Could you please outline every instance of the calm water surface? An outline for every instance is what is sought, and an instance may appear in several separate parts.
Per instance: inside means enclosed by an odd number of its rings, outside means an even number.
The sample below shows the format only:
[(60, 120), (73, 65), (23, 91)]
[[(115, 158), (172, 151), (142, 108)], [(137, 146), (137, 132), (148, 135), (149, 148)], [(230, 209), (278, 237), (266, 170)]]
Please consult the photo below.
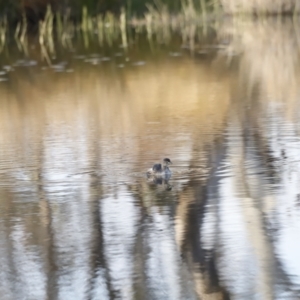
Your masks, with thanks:
[[(223, 27), (218, 40), (195, 48), (193, 53), (180, 46), (157, 51), (143, 50), (136, 45), (127, 51), (120, 48), (105, 52), (101, 49), (58, 52), (49, 67), (33, 49), (29, 56), (6, 51), (1, 54), (0, 119), (0, 298), (4, 300), (35, 299), (126, 299), (146, 300), (231, 299), (300, 299), (300, 191), (299, 54), (297, 33), (290, 25), (274, 26), (249, 24), (241, 31)], [(165, 157), (171, 158), (173, 174), (169, 182), (152, 182), (145, 177), (146, 170)], [(219, 47), (222, 39), (227, 40), (226, 47)]]

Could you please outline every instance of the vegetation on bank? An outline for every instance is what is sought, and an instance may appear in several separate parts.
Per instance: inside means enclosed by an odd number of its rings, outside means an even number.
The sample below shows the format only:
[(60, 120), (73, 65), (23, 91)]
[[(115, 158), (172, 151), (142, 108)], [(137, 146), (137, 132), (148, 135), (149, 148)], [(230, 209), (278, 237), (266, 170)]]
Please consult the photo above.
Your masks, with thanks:
[(145, 33), (150, 42), (153, 38), (160, 43), (168, 43), (172, 32), (180, 32), (183, 42), (196, 33), (196, 26), (202, 26), (206, 32), (207, 21), (212, 12), (217, 15), (221, 8), (216, 0), (149, 0), (150, 2), (131, 0), (127, 0), (125, 4), (118, 0), (107, 1), (103, 0), (94, 1), (73, 0), (72, 6), (67, 5), (67, 0), (60, 1), (56, 0), (13, 0), (8, 3), (0, 0), (2, 7), (0, 19), (0, 53), (11, 37), (13, 36), (19, 48), (26, 53), (27, 49), (27, 32), (37, 32), (39, 42), (46, 57), (47, 52), (53, 53), (55, 41), (60, 41), (63, 46), (70, 47), (74, 36), (81, 36), (87, 46), (91, 39), (98, 39), (100, 46), (105, 42), (112, 46), (114, 41), (121, 41), (124, 48), (128, 47), (128, 41), (132, 28), (135, 33)]
[(299, 0), (263, 0), (259, 1), (255, 0), (0, 0), (0, 22), (5, 21), (11, 27), (17, 27), (17, 23), (24, 22), (25, 17), (28, 29), (34, 30), (38, 28), (39, 22), (44, 20), (47, 14), (49, 7), (54, 15), (55, 24), (58, 15), (64, 16), (76, 23), (81, 22), (85, 15), (95, 18), (99, 15), (113, 14), (115, 16), (120, 16), (125, 9), (127, 19), (138, 18), (142, 18), (150, 12), (156, 11), (176, 15), (181, 13), (185, 13), (187, 7), (192, 7), (194, 11), (199, 12), (202, 16), (213, 11), (221, 10), (227, 13), (253, 13), (257, 15), (264, 14), (294, 14), (300, 12), (300, 4)]
[(22, 19), (24, 14), (26, 16), (28, 25), (33, 26), (45, 17), (48, 8), (50, 5), (52, 11), (63, 15), (67, 14), (75, 21), (81, 20), (82, 14), (82, 8), (86, 7), (88, 14), (92, 16), (109, 12), (113, 13), (115, 15), (119, 15), (124, 7), (129, 16), (141, 16), (150, 9), (148, 7), (155, 7), (159, 9), (163, 7), (171, 13), (177, 13), (182, 10), (185, 5), (193, 5), (198, 10), (204, 5), (211, 4), (220, 0), (8, 0), (0, 0), (0, 17), (6, 17), (10, 23), (16, 23)]
[[(240, 3), (242, 19), (246, 18), (245, 12), (255, 12), (259, 19), (264, 19), (265, 14), (273, 12), (264, 7), (264, 11), (258, 12), (253, 11), (255, 0), (141, 0), (9, 0), (0, 0), (0, 53), (10, 40), (14, 39), (19, 49), (26, 53), (28, 48), (28, 32), (37, 33), (38, 40), (44, 57), (50, 63), (50, 57), (55, 51), (55, 42), (59, 42), (65, 47), (72, 48), (72, 39), (77, 36), (83, 39), (84, 45), (88, 46), (89, 41), (97, 39), (100, 45), (107, 44), (111, 46), (114, 42), (121, 43), (125, 49), (130, 45), (130, 40), (141, 33), (146, 35), (150, 43), (154, 41), (167, 44), (173, 33), (179, 33), (183, 44), (193, 50), (195, 42), (212, 27), (217, 28), (223, 12), (235, 12), (236, 3)], [(296, 0), (287, 0), (285, 10), (280, 6), (280, 0), (272, 0), (273, 6), (281, 9), (282, 13), (291, 12), (296, 17), (300, 6)], [(272, 3), (265, 0), (258, 3)]]

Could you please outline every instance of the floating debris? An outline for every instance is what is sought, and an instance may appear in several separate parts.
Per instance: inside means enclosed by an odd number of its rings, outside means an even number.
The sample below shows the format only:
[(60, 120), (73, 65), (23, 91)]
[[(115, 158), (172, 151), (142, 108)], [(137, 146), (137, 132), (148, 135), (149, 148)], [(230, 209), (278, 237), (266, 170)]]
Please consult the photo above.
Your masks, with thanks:
[(90, 59), (85, 59), (84, 62), (91, 63), (91, 64), (96, 65), (100, 63), (102, 61), (98, 58), (88, 58)]
[(17, 60), (14, 65), (15, 66), (20, 66), (24, 65), (25, 61), (26, 60)]
[(77, 55), (73, 57), (76, 59), (84, 59), (87, 57), (84, 55)]
[(146, 64), (146, 62), (144, 61), (139, 61), (132, 64), (134, 66), (142, 66)]
[(34, 60), (31, 60), (27, 62), (26, 66), (35, 66), (39, 63), (38, 62)]
[(126, 66), (123, 64), (119, 64), (118, 67), (120, 68), (124, 68)]
[(51, 68), (56, 70), (60, 69), (64, 69), (64, 66), (58, 65), (52, 65)]
[(14, 65), (14, 66), (19, 67), (28, 67), (35, 66), (39, 63), (37, 61), (33, 60), (18, 60)]
[(168, 54), (172, 57), (178, 57), (182, 56), (182, 53), (178, 52), (171, 52)]
[(110, 61), (112, 59), (109, 57), (103, 57), (102, 56), (101, 61)]
[(11, 71), (15, 70), (14, 69), (12, 66), (6, 65), (2, 67), (2, 69), (8, 72)]
[(53, 68), (55, 72), (61, 72), (65, 71), (65, 68), (67, 64), (67, 62), (61, 62), (57, 64), (51, 66), (52, 70)]

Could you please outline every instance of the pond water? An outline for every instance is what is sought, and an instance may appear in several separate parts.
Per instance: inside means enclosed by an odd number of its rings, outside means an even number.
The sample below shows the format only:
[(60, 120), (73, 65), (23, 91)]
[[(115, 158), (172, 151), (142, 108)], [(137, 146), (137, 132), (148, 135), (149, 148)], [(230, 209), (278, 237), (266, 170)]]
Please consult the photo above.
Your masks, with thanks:
[[(212, 38), (190, 49), (176, 40), (169, 45), (148, 45), (143, 41), (137, 41), (127, 49), (76, 46), (70, 50), (57, 49), (50, 66), (41, 59), (37, 46), (32, 44), (27, 56), (12, 47), (2, 52), (0, 60), (0, 252), (0, 299), (19, 299), (148, 299), (169, 300), (182, 299), (300, 299), (300, 135), (299, 34), (291, 21), (277, 26), (266, 23), (223, 26)], [(147, 168), (166, 157), (173, 161), (171, 180), (154, 181), (146, 177)]]

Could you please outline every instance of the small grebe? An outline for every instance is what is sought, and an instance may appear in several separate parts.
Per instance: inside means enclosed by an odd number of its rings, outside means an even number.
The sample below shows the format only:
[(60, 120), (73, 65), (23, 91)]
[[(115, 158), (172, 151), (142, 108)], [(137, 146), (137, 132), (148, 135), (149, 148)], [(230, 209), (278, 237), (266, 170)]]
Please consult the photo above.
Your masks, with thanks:
[(147, 173), (148, 176), (161, 176), (170, 177), (171, 175), (171, 171), (168, 166), (168, 165), (173, 163), (171, 161), (169, 158), (165, 158), (163, 161), (163, 167), (161, 163), (155, 164), (154, 163), (153, 167), (148, 170)]

